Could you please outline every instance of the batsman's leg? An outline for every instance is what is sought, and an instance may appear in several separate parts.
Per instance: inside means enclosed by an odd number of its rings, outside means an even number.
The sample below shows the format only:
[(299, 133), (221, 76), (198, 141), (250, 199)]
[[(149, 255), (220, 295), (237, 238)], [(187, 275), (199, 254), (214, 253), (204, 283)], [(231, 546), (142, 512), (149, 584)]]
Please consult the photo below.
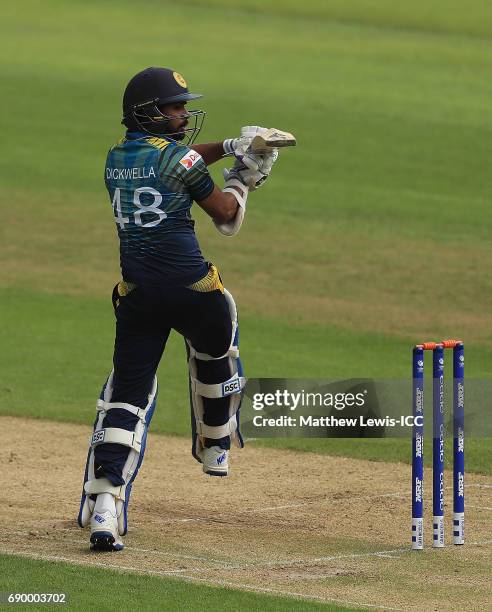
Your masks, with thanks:
[(133, 483), (142, 462), (145, 451), (148, 428), (155, 408), (157, 395), (157, 381), (155, 373), (169, 334), (169, 328), (156, 329), (151, 320), (138, 311), (139, 301), (137, 293), (130, 303), (125, 300), (127, 296), (119, 296), (118, 303), (115, 307), (117, 320), (113, 370), (104, 386), (97, 404), (97, 414), (87, 460), (78, 522), (81, 527), (91, 525), (91, 547), (96, 550), (120, 550), (124, 547), (120, 536), (127, 534), (127, 511)]
[(223, 287), (216, 268), (212, 265), (206, 278), (198, 282), (202, 288), (190, 293), (190, 301), (201, 314), (200, 318), (191, 321), (177, 329), (185, 336), (187, 348), (189, 371), (189, 383), (192, 429), (192, 454), (203, 466), (203, 471), (209, 475), (218, 476), (228, 476), (228, 457), (231, 439), (241, 448), (243, 443), (239, 427), (239, 419), (242, 391), (246, 381), (239, 356), (238, 341), (239, 337), (237, 311), (232, 295)]

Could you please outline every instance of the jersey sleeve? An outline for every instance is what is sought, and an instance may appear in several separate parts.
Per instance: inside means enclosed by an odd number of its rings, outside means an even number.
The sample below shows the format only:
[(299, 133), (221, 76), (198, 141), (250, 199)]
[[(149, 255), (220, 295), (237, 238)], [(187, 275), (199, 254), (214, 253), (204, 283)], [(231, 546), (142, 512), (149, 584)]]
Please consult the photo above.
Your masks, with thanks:
[(206, 165), (201, 155), (195, 151), (184, 146), (178, 146), (173, 153), (172, 173), (183, 185), (190, 195), (193, 200), (200, 201), (208, 197), (212, 192), (214, 188), (214, 183)]

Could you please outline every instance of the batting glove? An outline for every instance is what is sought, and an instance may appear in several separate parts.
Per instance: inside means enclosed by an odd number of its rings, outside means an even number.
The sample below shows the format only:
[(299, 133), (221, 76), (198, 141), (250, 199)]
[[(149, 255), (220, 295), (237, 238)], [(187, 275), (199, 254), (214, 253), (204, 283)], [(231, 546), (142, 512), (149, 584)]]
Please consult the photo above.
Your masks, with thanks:
[(224, 170), (224, 176), (226, 180), (235, 177), (247, 186), (252, 191), (256, 189), (264, 183), (268, 177), (274, 164), (278, 157), (278, 151), (275, 149), (261, 154), (252, 153), (240, 160), (236, 158), (234, 165), (231, 170)]

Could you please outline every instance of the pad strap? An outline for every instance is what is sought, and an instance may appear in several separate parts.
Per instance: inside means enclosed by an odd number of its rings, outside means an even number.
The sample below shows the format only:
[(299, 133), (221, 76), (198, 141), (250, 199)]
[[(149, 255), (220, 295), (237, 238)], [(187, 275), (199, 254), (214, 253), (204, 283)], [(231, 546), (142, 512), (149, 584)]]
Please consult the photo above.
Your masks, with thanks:
[(118, 428), (104, 428), (94, 432), (91, 438), (91, 446), (94, 447), (104, 443), (110, 443), (119, 444), (130, 447), (140, 453), (143, 431), (129, 431)]
[(146, 409), (142, 409), (137, 407), (130, 404), (117, 402), (113, 403), (108, 403), (103, 400), (99, 399), (97, 402), (97, 411), (99, 412), (106, 411), (117, 408), (119, 409), (123, 409), (133, 414), (143, 421), (145, 419)]
[(98, 479), (88, 480), (84, 485), (84, 490), (87, 495), (97, 495), (103, 493), (109, 493), (121, 500), (125, 500), (126, 489), (126, 485), (116, 486), (112, 485), (108, 478), (103, 477)]
[(197, 434), (203, 438), (218, 439), (231, 435), (237, 430), (237, 421), (236, 414), (234, 414), (227, 423), (219, 426), (211, 426), (199, 421), (196, 422)]
[(219, 357), (213, 357), (207, 354), (198, 352), (193, 348), (189, 342), (188, 343), (190, 353), (189, 358), (196, 358), (202, 361), (209, 361), (222, 359), (226, 357), (230, 357), (236, 359), (239, 357), (239, 349), (235, 346), (231, 346), (227, 352), (223, 355)]

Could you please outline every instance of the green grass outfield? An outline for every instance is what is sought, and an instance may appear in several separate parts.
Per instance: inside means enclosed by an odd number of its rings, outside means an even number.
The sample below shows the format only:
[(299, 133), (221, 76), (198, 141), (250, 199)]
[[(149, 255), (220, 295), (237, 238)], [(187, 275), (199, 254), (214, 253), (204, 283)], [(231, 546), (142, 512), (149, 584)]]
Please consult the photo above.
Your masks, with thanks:
[[(242, 355), (248, 376), (339, 378), (409, 376), (411, 345), (418, 340), (461, 336), (467, 345), (467, 377), (490, 377), (492, 361), (492, 280), (490, 143), (492, 139), (492, 8), (485, 0), (396, 3), (384, 0), (238, 1), (233, 6), (223, 0), (195, 1), (182, 5), (151, 0), (140, 6), (128, 1), (30, 1), (3, 7), (0, 25), (3, 111), (1, 179), (0, 273), (0, 413), (91, 423), (97, 394), (110, 366), (113, 322), (109, 294), (119, 272), (114, 223), (102, 176), (106, 149), (123, 134), (119, 125), (121, 93), (130, 76), (147, 65), (168, 65), (184, 73), (192, 91), (203, 92), (207, 116), (200, 142), (235, 136), (241, 124), (270, 124), (296, 133), (299, 147), (283, 152), (269, 182), (250, 197), (245, 225), (235, 240), (220, 236), (203, 213), (196, 211), (198, 235), (206, 257), (216, 262), (237, 302), (241, 319)], [(152, 430), (187, 436), (186, 375), (181, 339), (172, 336), (160, 370), (160, 399)], [(408, 445), (399, 441), (287, 441), (275, 445), (382, 460), (408, 460)], [(488, 441), (471, 440), (467, 442), (467, 469), (490, 473), (492, 463)], [(33, 572), (38, 563), (9, 558), (1, 564), (20, 563)], [(178, 583), (145, 577), (157, 583), (171, 593)], [(96, 578), (86, 570), (79, 578), (91, 584)], [(219, 185), (223, 163), (211, 170)]]
[(294, 601), (289, 598), (245, 592), (229, 588), (212, 587), (179, 580), (149, 575), (145, 573), (137, 575), (133, 572), (110, 570), (105, 563), (104, 571), (95, 567), (78, 567), (68, 563), (43, 561), (4, 555), (0, 555), (0, 592), (35, 593), (67, 593), (67, 605), (31, 604), (27, 605), (15, 604), (7, 608), (18, 610), (75, 610), (86, 611), (92, 609), (104, 611), (139, 609), (144, 610), (194, 610), (198, 609), (244, 611), (272, 611), (282, 609), (294, 609), (299, 612), (321, 610), (337, 612), (355, 609), (300, 599)]

